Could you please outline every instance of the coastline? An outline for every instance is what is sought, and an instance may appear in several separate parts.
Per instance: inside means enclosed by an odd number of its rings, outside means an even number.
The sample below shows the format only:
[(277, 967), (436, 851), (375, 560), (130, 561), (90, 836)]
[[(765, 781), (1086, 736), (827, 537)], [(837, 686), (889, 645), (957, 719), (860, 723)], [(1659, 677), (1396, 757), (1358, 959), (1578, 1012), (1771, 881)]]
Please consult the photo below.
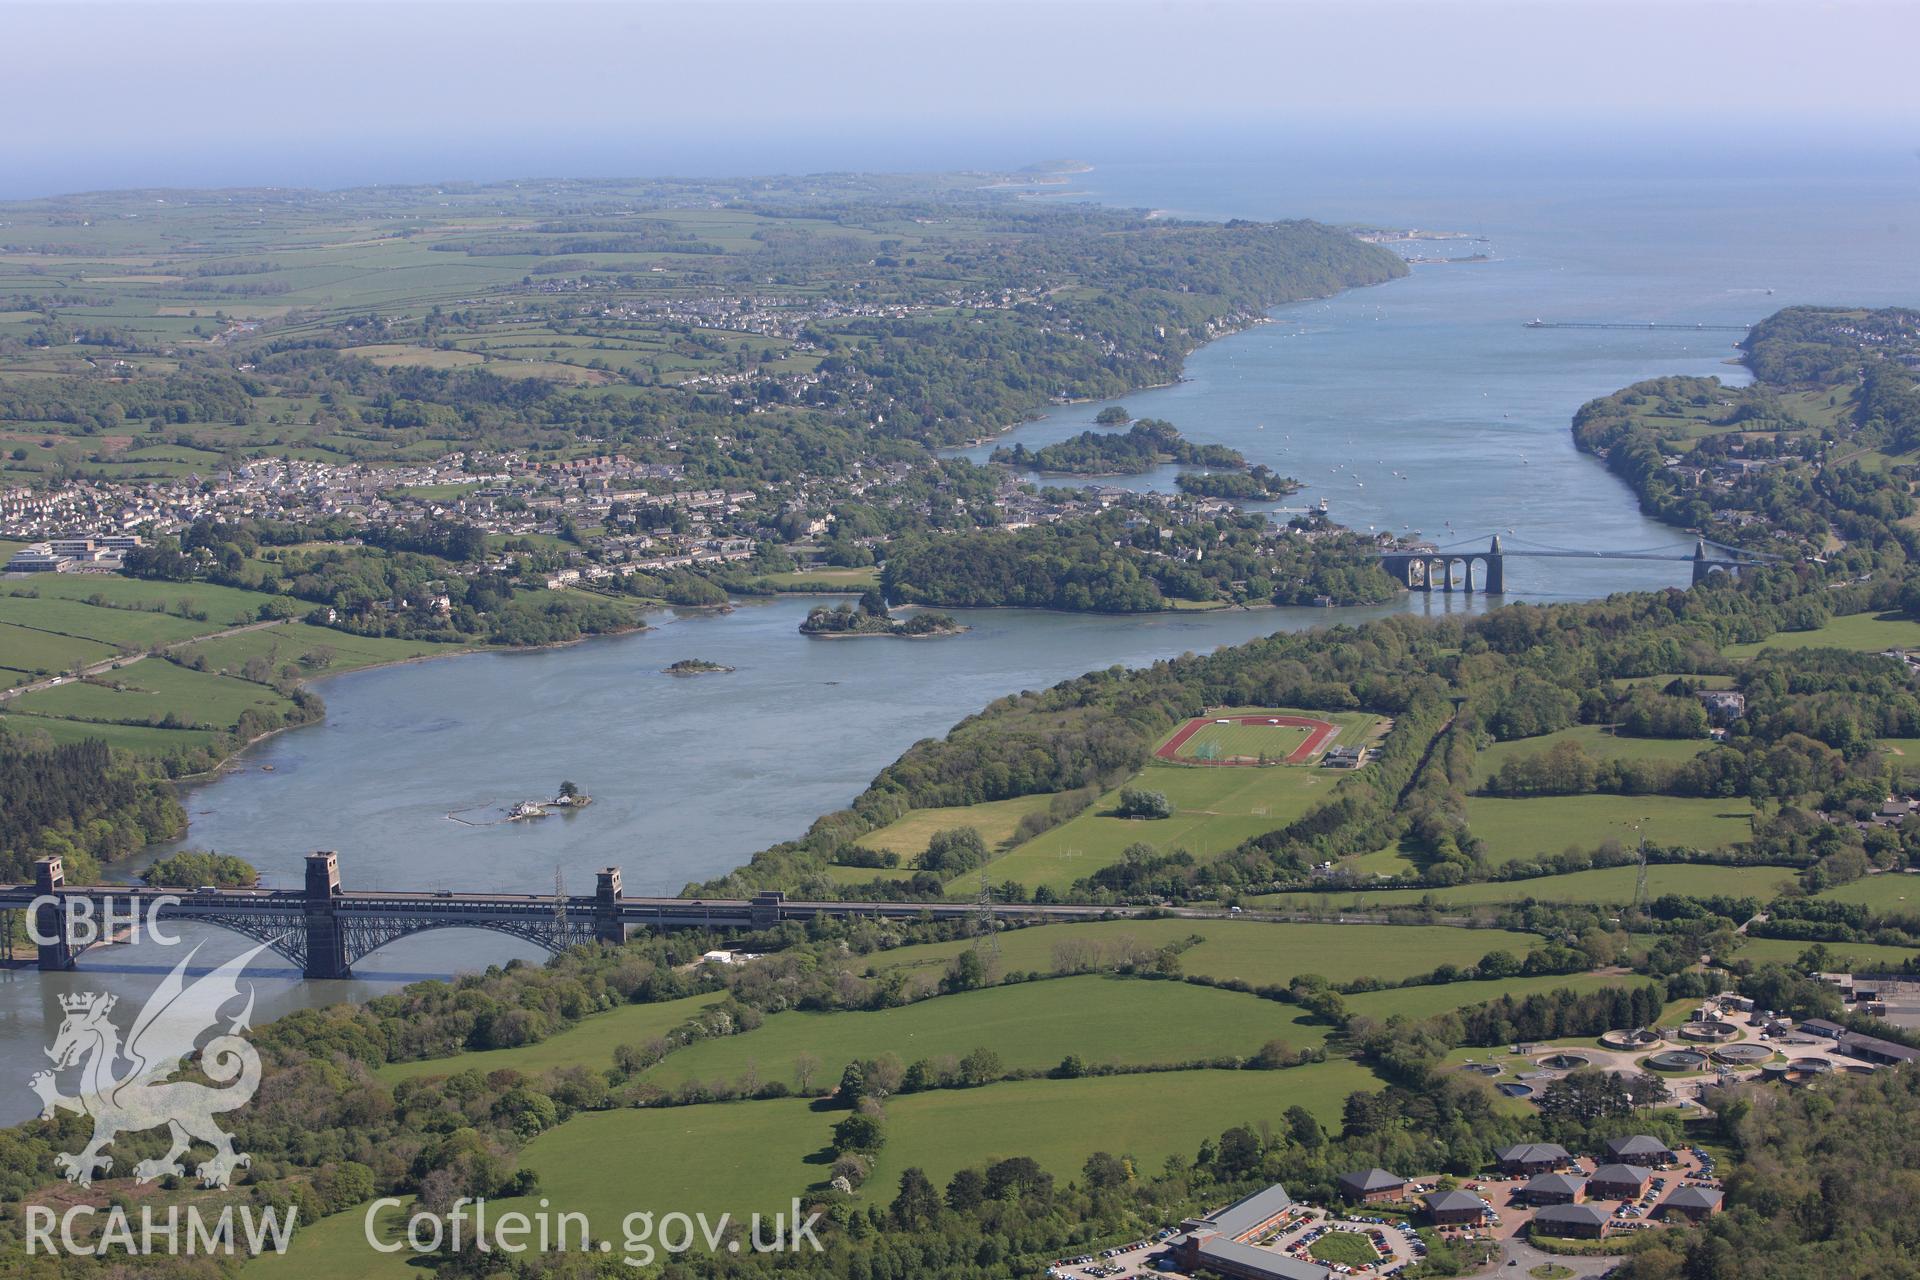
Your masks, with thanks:
[[(629, 636), (654, 630), (642, 622), (632, 627), (533, 646), (503, 646), (484, 644), (450, 646), (445, 651), (368, 663), (341, 670), (318, 673), (295, 682), (298, 688), (313, 689), (324, 681), (380, 670), (438, 661), (481, 653), (528, 653), (568, 648), (596, 638)], [(166, 779), (167, 784), (177, 787), (203, 784), (238, 769), (240, 757), (255, 746), (286, 732), (325, 724), (327, 716), (323, 701), (322, 714), (313, 720), (281, 725), (241, 742), (207, 769)]]
[[(628, 636), (653, 629), (641, 622), (630, 628), (536, 646), (514, 647), (480, 644), (456, 647), (448, 651), (367, 664), (344, 671), (321, 673), (298, 681), (300, 687), (311, 687), (334, 677), (486, 652), (509, 653), (563, 648), (596, 638)], [(1282, 308), (1325, 299), (1356, 290), (1389, 284), (1406, 277), (1402, 275), (1272, 304), (1258, 314), (1223, 329), (1180, 356), (1173, 378), (1128, 388), (1122, 395), (1174, 386), (1185, 380), (1186, 361), (1197, 351), (1274, 320), (1273, 313)], [(236, 746), (207, 770), (166, 780), (175, 787), (204, 785), (235, 769), (243, 756), (260, 743), (291, 730), (327, 723), (324, 708), (321, 717), (300, 724), (279, 726)], [(1282, 608), (1270, 603), (1235, 604), (1223, 602), (1201, 608), (1118, 612), (1055, 609), (1008, 605), (952, 606), (923, 605), (928, 608), (1021, 609), (1072, 616), (1090, 614), (1109, 617), (1140, 617)], [(1038, 407), (1026, 416), (965, 444), (932, 448), (935, 456), (990, 444), (1040, 417), (1045, 407)], [(1102, 403), (1100, 399), (1085, 397), (1051, 402), (1051, 406)], [(857, 593), (829, 591), (821, 592), (774, 592), (772, 599), (788, 594), (834, 596)], [(960, 632), (909, 637), (883, 636), (879, 638), (941, 639)], [(707, 612), (723, 612), (734, 607), (731, 599), (726, 606), (694, 606)], [(1333, 605), (1332, 609), (1377, 607), (1373, 604)], [(854, 635), (838, 637), (812, 636), (808, 638), (862, 638)]]

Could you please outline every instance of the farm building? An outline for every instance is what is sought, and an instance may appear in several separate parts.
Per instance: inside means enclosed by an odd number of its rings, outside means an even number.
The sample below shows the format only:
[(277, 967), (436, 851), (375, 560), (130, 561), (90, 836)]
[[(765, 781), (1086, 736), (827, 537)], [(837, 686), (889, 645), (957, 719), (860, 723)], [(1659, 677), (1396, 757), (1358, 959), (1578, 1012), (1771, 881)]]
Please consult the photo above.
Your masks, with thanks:
[(1368, 1203), (1399, 1198), (1403, 1195), (1406, 1185), (1405, 1179), (1383, 1169), (1374, 1168), (1340, 1175), (1336, 1182), (1341, 1197), (1349, 1203)]
[(1580, 1202), (1586, 1186), (1585, 1179), (1576, 1174), (1553, 1172), (1535, 1175), (1521, 1188), (1520, 1196), (1526, 1203), (1534, 1205), (1570, 1204)]
[(1606, 1208), (1593, 1204), (1571, 1204), (1545, 1207), (1535, 1213), (1530, 1229), (1530, 1233), (1550, 1236), (1599, 1239), (1605, 1235), (1611, 1216)]
[(1511, 1175), (1541, 1173), (1559, 1169), (1570, 1162), (1571, 1156), (1561, 1145), (1550, 1143), (1524, 1143), (1504, 1148), (1496, 1152), (1496, 1157), (1504, 1171)]
[(1427, 1214), (1431, 1223), (1437, 1226), (1452, 1226), (1456, 1225), (1479, 1226), (1485, 1221), (1488, 1211), (1484, 1201), (1472, 1193), (1459, 1190), (1430, 1192), (1423, 1197)]
[(1674, 1155), (1664, 1142), (1649, 1135), (1635, 1135), (1628, 1137), (1610, 1139), (1605, 1143), (1604, 1154), (1607, 1161), (1625, 1163), (1648, 1167), (1659, 1167), (1673, 1163)]
[(1599, 1165), (1587, 1181), (1587, 1193), (1590, 1198), (1627, 1200), (1636, 1199), (1644, 1194), (1653, 1175), (1651, 1170), (1639, 1166), (1620, 1163)]
[(1719, 1212), (1722, 1206), (1723, 1194), (1717, 1189), (1695, 1186), (1685, 1186), (1674, 1191), (1658, 1208), (1657, 1212), (1664, 1217), (1677, 1214), (1693, 1221), (1701, 1221)]

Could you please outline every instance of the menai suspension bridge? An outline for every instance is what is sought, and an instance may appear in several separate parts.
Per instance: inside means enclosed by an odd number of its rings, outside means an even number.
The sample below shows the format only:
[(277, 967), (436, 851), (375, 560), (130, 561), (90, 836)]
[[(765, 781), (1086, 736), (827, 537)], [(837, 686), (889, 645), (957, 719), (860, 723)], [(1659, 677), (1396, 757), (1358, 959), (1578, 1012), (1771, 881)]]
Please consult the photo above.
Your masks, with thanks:
[[(1738, 574), (1742, 570), (1776, 562), (1781, 558), (1697, 538), (1690, 546), (1683, 541), (1654, 547), (1626, 549), (1571, 548), (1532, 543), (1509, 547), (1496, 532), (1482, 548), (1476, 536), (1445, 545), (1423, 543), (1379, 552), (1382, 567), (1412, 591), (1456, 590), (1455, 565), (1464, 569), (1456, 589), (1494, 594), (1504, 593), (1504, 567), (1508, 557), (1613, 561), (1660, 561), (1692, 564), (1692, 584), (1704, 582), (1714, 573)], [(1480, 570), (1479, 583), (1475, 582), (1475, 566)]]

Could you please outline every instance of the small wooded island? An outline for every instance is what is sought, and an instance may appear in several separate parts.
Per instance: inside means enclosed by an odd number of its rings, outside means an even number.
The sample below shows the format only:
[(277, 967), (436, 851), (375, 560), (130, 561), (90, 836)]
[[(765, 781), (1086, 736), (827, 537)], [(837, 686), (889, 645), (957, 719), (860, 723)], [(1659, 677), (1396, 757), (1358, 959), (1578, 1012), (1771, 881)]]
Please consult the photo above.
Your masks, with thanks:
[(723, 674), (735, 671), (733, 667), (701, 659), (684, 659), (675, 662), (663, 669), (663, 673), (675, 676), (693, 676), (709, 674)]
[(1296, 492), (1301, 486), (1297, 479), (1282, 475), (1260, 463), (1245, 471), (1180, 472), (1175, 478), (1176, 485), (1184, 493), (1197, 497), (1255, 501), (1284, 496)]
[(857, 607), (844, 604), (836, 607), (819, 606), (811, 610), (799, 629), (804, 636), (829, 639), (886, 636), (911, 639), (934, 638), (959, 634), (970, 629), (945, 613), (917, 612), (904, 620), (891, 617), (881, 592), (870, 589), (862, 595)]
[[(991, 454), (991, 462), (1046, 472), (1090, 476), (1141, 474), (1168, 463), (1238, 470), (1246, 466), (1245, 456), (1228, 446), (1196, 444), (1186, 440), (1172, 423), (1157, 419), (1139, 419), (1125, 433), (1090, 431), (1036, 450), (1028, 450), (1024, 444), (998, 448)], [(1115, 407), (1102, 411), (1096, 422), (1111, 421), (1116, 409), (1121, 416), (1126, 410)]]

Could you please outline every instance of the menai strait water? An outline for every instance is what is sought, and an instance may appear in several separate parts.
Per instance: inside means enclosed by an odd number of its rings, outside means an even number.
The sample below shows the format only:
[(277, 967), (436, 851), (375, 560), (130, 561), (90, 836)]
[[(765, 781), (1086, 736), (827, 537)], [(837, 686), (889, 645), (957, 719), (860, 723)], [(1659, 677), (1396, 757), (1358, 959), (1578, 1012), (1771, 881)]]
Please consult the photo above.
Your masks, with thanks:
[[(1527, 319), (1745, 324), (1791, 302), (1913, 303), (1920, 294), (1920, 218), (1910, 166), (1756, 178), (1703, 164), (1675, 177), (1446, 174), (1381, 177), (1348, 164), (1115, 161), (1078, 180), (1084, 197), (1200, 217), (1302, 217), (1466, 231), (1488, 240), (1437, 245), (1437, 253), (1490, 252), (1488, 263), (1416, 267), (1405, 281), (1275, 310), (1272, 321), (1195, 353), (1185, 382), (1124, 398), (1133, 413), (1168, 418), (1195, 440), (1223, 442), (1309, 485), (1290, 505), (1326, 498), (1337, 520), (1454, 541), (1501, 531), (1508, 545), (1625, 549), (1681, 544), (1683, 536), (1639, 516), (1629, 491), (1570, 445), (1568, 421), (1583, 401), (1644, 377), (1687, 372), (1740, 380), (1728, 333), (1525, 329)], [(651, 632), (537, 653), (472, 655), (325, 680), (326, 721), (261, 743), (232, 772), (184, 797), (193, 821), (187, 844), (246, 855), (273, 884), (296, 884), (307, 850), (338, 848), (349, 886), (551, 891), (557, 869), (571, 891), (586, 891), (598, 866), (621, 865), (629, 893), (669, 892), (733, 866), (849, 800), (899, 751), (1003, 695), (1113, 663), (1134, 664), (1286, 630), (1410, 609), (1478, 608), (1457, 595), (1371, 610), (1283, 610), (1122, 618), (991, 610), (970, 615), (971, 633), (939, 642), (807, 641), (795, 631), (811, 600), (745, 604), (729, 616), (657, 616)], [(0, 973), (0, 1122), (23, 1117), (37, 1105), (26, 1087), (65, 991), (99, 987), (141, 1000), (179, 953), (147, 944), (91, 952), (75, 974)], [(537, 952), (499, 935), (450, 931), (411, 938), (362, 961), (357, 982), (302, 984), (271, 968), (260, 984), (258, 1017)], [(1686, 582), (1685, 564), (1512, 559), (1507, 580), (1517, 597), (1569, 598)], [(592, 791), (597, 803), (575, 816), (479, 829), (448, 820), (447, 812), (547, 793), (565, 777)], [(1010, 436), (1036, 446), (1088, 428), (1100, 404), (1057, 409)], [(688, 656), (738, 667), (731, 675), (676, 680), (659, 669)], [(185, 929), (208, 962), (240, 949), (233, 934)], [(1168, 473), (1125, 482), (1166, 486)]]

